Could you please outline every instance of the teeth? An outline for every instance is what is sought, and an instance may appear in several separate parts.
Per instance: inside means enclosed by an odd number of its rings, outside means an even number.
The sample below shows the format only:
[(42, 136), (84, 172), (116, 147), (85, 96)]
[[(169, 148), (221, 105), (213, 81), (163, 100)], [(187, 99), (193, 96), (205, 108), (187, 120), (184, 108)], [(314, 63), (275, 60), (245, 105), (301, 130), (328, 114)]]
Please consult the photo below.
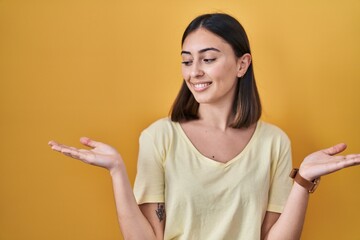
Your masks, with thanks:
[(208, 86), (209, 85), (211, 84), (207, 83), (200, 83), (198, 84), (194, 84), (194, 87), (197, 88), (204, 88)]

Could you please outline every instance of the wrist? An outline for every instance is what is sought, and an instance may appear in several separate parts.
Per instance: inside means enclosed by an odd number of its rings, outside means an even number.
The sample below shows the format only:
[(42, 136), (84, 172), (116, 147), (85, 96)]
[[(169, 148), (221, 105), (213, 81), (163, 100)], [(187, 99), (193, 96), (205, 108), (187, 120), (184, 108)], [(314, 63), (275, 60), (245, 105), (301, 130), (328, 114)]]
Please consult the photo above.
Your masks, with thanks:
[(317, 178), (312, 176), (311, 176), (305, 171), (307, 170), (303, 171), (305, 170), (300, 166), (300, 169), (299, 167), (298, 172), (302, 178), (306, 179), (308, 181), (312, 182)]
[(117, 164), (111, 168), (109, 170), (110, 175), (113, 177), (120, 174), (121, 175), (125, 170), (125, 165), (123, 164), (119, 163)]
[(308, 180), (312, 178), (307, 178), (301, 175), (300, 170), (296, 168), (295, 168), (291, 171), (290, 176), (290, 177), (294, 179), (294, 180), (298, 185), (303, 187), (305, 189), (310, 193), (313, 193), (316, 189), (317, 188), (320, 181), (320, 177), (316, 178), (311, 181)]
[(293, 188), (297, 189), (297, 191), (302, 193), (308, 196), (310, 196), (311, 192), (310, 194), (309, 190), (304, 187), (297, 182), (295, 181), (293, 181)]

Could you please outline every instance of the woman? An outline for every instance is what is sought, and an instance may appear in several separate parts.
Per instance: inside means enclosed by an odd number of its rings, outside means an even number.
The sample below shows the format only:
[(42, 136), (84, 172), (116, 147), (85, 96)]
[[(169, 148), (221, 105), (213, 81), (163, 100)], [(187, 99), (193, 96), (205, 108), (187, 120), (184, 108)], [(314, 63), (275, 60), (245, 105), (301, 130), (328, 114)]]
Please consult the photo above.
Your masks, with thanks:
[(182, 40), (182, 71), (184, 82), (173, 106), (171, 119), (160, 119), (142, 132), (140, 139), (140, 148), (137, 175), (133, 194), (122, 159), (115, 149), (105, 144), (86, 138), (79, 139), (83, 144), (94, 149), (88, 150), (78, 149), (53, 142), (49, 143), (53, 149), (66, 155), (109, 170), (112, 178), (119, 222), (125, 239), (289, 239), (300, 239), (309, 195), (317, 185), (318, 179), (323, 175), (360, 163), (360, 155), (332, 156), (346, 149), (346, 144), (339, 144), (328, 149), (316, 152), (305, 158), (299, 170), (292, 172), (296, 182), (291, 186), (291, 180), (288, 175), (291, 170), (291, 153), (289, 140), (281, 130), (274, 126), (260, 121), (261, 107), (253, 71), (251, 54), (248, 40), (244, 30), (237, 20), (226, 14), (206, 14), (198, 17), (192, 21), (185, 31)]

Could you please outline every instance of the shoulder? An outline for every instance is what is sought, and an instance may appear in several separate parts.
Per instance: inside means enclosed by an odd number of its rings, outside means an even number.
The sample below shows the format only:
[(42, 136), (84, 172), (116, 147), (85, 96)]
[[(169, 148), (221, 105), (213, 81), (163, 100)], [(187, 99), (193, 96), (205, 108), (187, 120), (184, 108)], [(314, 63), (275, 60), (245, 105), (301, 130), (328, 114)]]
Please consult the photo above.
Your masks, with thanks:
[(154, 149), (164, 161), (166, 154), (172, 146), (174, 139), (177, 135), (175, 132), (178, 127), (177, 126), (178, 123), (172, 121), (168, 118), (163, 118), (156, 121), (143, 130), (140, 136), (139, 142), (140, 144), (140, 149)]
[(143, 139), (148, 139), (148, 141), (152, 141), (156, 144), (164, 145), (168, 145), (172, 142), (174, 137), (176, 136), (175, 132), (176, 132), (178, 128), (177, 125), (178, 123), (171, 121), (171, 119), (167, 118), (163, 118), (154, 122), (148, 126), (148, 127), (143, 130), (140, 136), (140, 140)]
[(275, 125), (270, 123), (266, 122), (260, 120), (258, 123), (259, 133), (262, 137), (274, 139), (283, 139), (289, 141), (289, 137), (288, 136), (282, 129)]
[(275, 149), (289, 149), (291, 146), (291, 142), (288, 136), (282, 129), (277, 126), (273, 124), (262, 121), (259, 121), (258, 124), (257, 134), (257, 138), (263, 147), (267, 146), (274, 150)]
[(290, 171), (288, 167), (291, 167), (291, 142), (288, 136), (282, 129), (277, 126), (263, 121), (259, 121), (258, 124), (259, 130), (257, 138), (257, 143), (260, 149), (261, 148), (263, 153), (270, 154), (272, 166), (274, 170), (278, 166), (282, 165), (286, 166), (286, 171)]
[(152, 135), (157, 135), (165, 133), (170, 133), (168, 132), (174, 131), (176, 123), (170, 120), (172, 119), (169, 118), (162, 118), (158, 120), (149, 125), (149, 126), (142, 131), (142, 133), (146, 133)]

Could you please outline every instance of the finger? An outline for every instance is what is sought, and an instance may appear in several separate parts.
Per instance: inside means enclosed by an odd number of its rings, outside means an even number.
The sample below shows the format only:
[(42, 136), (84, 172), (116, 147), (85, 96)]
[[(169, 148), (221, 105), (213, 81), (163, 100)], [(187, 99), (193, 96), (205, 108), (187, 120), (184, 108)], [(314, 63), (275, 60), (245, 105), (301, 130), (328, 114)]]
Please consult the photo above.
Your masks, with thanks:
[(72, 158), (75, 158), (73, 155), (67, 152), (60, 152), (64, 155)]
[(355, 166), (360, 164), (360, 155), (358, 154), (351, 154), (353, 155), (348, 155), (344, 157), (344, 158), (341, 162), (337, 163), (343, 167), (343, 168), (346, 167)]
[(60, 152), (67, 155), (76, 155), (76, 151), (73, 149), (68, 148), (64, 147), (62, 148), (61, 148)]
[(81, 143), (89, 147), (95, 148), (100, 146), (99, 145), (102, 143), (93, 140), (87, 137), (81, 137), (80, 140)]
[(68, 147), (69, 147), (69, 146), (59, 143), (53, 140), (52, 140), (48, 142), (48, 145), (51, 146)]
[(61, 153), (66, 156), (83, 161), (83, 162), (90, 163), (93, 161), (93, 156), (91, 156), (89, 155), (89, 151), (84, 149), (78, 149), (74, 147), (68, 146), (61, 144), (58, 143), (52, 140), (47, 143), (50, 145), (52, 149)]
[(360, 154), (349, 154), (345, 156), (346, 159), (350, 159), (360, 157)]
[(360, 164), (360, 154), (349, 154), (351, 155), (346, 155), (345, 157), (345, 161), (346, 161), (351, 165), (356, 165)]
[(84, 154), (80, 152), (80, 151), (75, 148), (70, 147), (68, 148), (63, 148), (61, 151), (61, 153), (67, 156), (77, 159), (82, 159)]
[(50, 146), (58, 145), (60, 144), (53, 140), (49, 141), (48, 144)]
[(53, 143), (53, 145), (51, 145), (51, 149), (55, 150), (56, 151), (64, 153), (64, 152), (71, 153), (72, 151), (76, 151), (80, 150), (74, 147), (69, 146), (62, 144), (57, 143)]
[(51, 145), (51, 149), (56, 151), (61, 152), (62, 147), (58, 144), (53, 144), (55, 145)]
[(347, 146), (345, 143), (341, 143), (336, 145), (335, 145), (329, 148), (322, 150), (325, 154), (332, 155), (338, 154), (339, 153), (345, 150)]

